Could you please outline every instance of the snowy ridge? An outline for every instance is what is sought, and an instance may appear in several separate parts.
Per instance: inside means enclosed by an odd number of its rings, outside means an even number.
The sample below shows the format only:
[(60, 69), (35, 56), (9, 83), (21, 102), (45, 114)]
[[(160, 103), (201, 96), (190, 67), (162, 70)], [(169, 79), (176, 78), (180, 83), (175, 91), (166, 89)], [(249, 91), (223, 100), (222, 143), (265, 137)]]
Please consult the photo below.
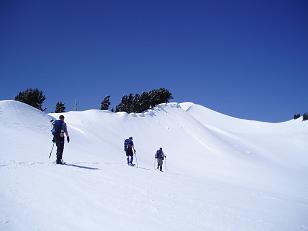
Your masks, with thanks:
[[(64, 113), (72, 143), (65, 144), (64, 155), (67, 166), (54, 165), (48, 156), (51, 148), (50, 120), (59, 116), (53, 113), (48, 115), (27, 105), (14, 101), (0, 101), (0, 137), (2, 146), (0, 153), (0, 171), (3, 178), (0, 183), (0, 230), (158, 230), (205, 230), (308, 230), (308, 187), (307, 183), (308, 169), (308, 123), (300, 120), (292, 120), (281, 123), (268, 123), (234, 118), (192, 103), (178, 103), (163, 104), (144, 113), (132, 114), (92, 110)], [(137, 153), (139, 168), (131, 168), (126, 165), (123, 150), (123, 139), (133, 135)], [(167, 172), (162, 174), (154, 169), (154, 152), (162, 146), (167, 157)], [(76, 218), (81, 216), (82, 220), (76, 222)], [(54, 226), (55, 222), (62, 225)]]

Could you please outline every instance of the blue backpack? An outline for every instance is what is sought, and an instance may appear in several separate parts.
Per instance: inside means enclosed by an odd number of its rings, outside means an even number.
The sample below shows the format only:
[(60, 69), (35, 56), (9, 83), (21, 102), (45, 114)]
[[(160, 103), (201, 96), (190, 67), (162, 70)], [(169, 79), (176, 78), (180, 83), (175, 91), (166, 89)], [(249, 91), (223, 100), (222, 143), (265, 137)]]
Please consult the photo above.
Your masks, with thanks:
[(51, 131), (54, 137), (55, 136), (59, 136), (61, 132), (62, 128), (64, 122), (60, 120), (57, 120), (53, 122), (53, 127)]
[(158, 150), (156, 153), (156, 158), (160, 159), (164, 159), (164, 155), (162, 150)]
[(124, 150), (127, 151), (132, 148), (133, 144), (132, 140), (128, 139), (127, 138), (124, 142)]

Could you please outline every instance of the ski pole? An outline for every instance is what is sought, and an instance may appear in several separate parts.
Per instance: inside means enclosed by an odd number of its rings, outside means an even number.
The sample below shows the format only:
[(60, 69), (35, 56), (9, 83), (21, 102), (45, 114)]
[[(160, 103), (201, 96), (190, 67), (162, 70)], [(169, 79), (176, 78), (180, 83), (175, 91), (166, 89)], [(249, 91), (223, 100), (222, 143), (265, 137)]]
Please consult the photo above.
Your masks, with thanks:
[(50, 159), (54, 146), (55, 143), (54, 142), (50, 153), (49, 158)]
[(165, 158), (165, 172), (167, 172), (167, 166), (166, 155)]
[(136, 151), (134, 153), (135, 155), (137, 167), (138, 169), (138, 162), (137, 158)]

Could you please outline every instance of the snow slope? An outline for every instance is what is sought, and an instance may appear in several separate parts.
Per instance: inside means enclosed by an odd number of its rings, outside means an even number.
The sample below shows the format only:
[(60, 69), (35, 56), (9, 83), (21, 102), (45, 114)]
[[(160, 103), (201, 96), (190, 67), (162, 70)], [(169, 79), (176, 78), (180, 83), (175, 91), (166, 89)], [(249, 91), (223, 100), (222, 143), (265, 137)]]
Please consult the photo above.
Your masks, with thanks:
[[(1, 142), (0, 157), (0, 230), (178, 230), (291, 230), (308, 230), (308, 186), (307, 182), (308, 170), (308, 123), (299, 119), (276, 124), (238, 119), (218, 113), (199, 105), (188, 103), (160, 105), (153, 110), (139, 114), (115, 113), (96, 110), (64, 113), (70, 134), (71, 142), (65, 145), (64, 160), (69, 164), (65, 166), (54, 165), (55, 149), (51, 159), (47, 159), (51, 148), (50, 119), (59, 115), (55, 114), (47, 115), (27, 105), (14, 101), (0, 101), (0, 138)], [(133, 135), (137, 152), (138, 168), (127, 167), (123, 148), (123, 140)], [(154, 169), (154, 153), (161, 146), (167, 156), (167, 171), (162, 173)]]

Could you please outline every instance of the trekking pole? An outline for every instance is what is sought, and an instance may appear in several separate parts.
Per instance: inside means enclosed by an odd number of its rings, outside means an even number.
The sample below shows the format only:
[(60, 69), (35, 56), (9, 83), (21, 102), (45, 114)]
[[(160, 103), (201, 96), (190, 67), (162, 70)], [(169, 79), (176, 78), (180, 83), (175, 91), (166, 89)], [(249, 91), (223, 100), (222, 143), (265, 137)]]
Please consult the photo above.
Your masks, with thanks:
[(54, 142), (50, 153), (49, 158), (50, 159), (54, 146), (55, 143)]
[(165, 172), (167, 172), (167, 166), (166, 155), (165, 158)]
[(136, 151), (134, 153), (135, 155), (137, 167), (138, 169), (138, 162), (137, 158)]

